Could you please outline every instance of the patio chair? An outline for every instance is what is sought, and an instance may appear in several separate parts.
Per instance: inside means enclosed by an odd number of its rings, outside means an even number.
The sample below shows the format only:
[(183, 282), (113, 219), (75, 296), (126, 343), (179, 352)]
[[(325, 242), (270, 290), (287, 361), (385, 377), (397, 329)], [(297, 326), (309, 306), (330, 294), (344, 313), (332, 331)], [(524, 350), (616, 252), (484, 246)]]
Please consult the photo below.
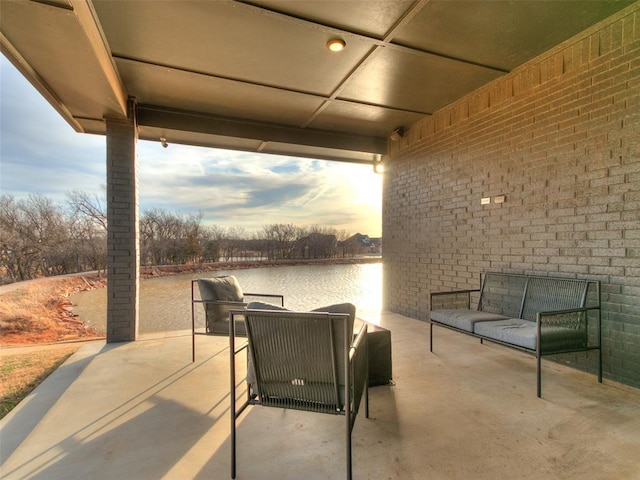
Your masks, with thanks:
[[(226, 336), (230, 335), (229, 318), (229, 310), (234, 309), (246, 308), (247, 304), (245, 300), (249, 297), (257, 297), (261, 298), (278, 299), (280, 304), (284, 307), (284, 296), (275, 294), (243, 293), (239, 283), (233, 275), (208, 278), (203, 278), (192, 280), (191, 288), (192, 320), (192, 361), (195, 361), (195, 335), (211, 335)], [(205, 314), (205, 325), (204, 331), (196, 329), (196, 307), (198, 303), (202, 303)], [(241, 336), (246, 336), (243, 320), (239, 319), (236, 323), (235, 334)], [(199, 298), (196, 297), (196, 283), (199, 291)]]
[[(303, 312), (249, 309), (244, 311), (232, 312), (232, 329), (235, 324), (235, 315), (242, 315), (245, 321), (248, 340), (237, 349), (232, 335), (230, 387), (231, 391), (231, 477), (236, 478), (236, 421), (249, 404), (345, 416), (346, 479), (352, 479), (352, 449), (351, 436), (363, 393), (365, 397), (365, 417), (369, 417), (368, 396), (367, 325), (363, 324), (357, 334), (353, 336), (353, 316), (347, 313)], [(247, 373), (247, 398), (238, 409), (236, 395), (235, 354), (247, 349), (248, 362)]]

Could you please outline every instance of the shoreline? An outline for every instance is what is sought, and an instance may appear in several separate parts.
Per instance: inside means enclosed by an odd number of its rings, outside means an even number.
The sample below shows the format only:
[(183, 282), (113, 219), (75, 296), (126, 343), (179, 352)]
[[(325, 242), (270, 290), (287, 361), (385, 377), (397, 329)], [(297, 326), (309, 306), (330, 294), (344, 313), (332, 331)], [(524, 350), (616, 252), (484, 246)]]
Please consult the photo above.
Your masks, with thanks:
[[(29, 280), (0, 286), (0, 335), (0, 345), (3, 349), (38, 345), (42, 346), (105, 339), (104, 334), (88, 327), (73, 311), (73, 304), (69, 297), (78, 292), (107, 287), (106, 275), (94, 271), (88, 272)], [(140, 267), (140, 280), (192, 273), (199, 273), (258, 268), (265, 268), (308, 265), (325, 265), (378, 263), (382, 262), (382, 256), (366, 257), (296, 260), (219, 262), (208, 264), (155, 266), (151, 267)], [(11, 289), (2, 289), (8, 285)]]
[(163, 276), (215, 271), (234, 270), (257, 268), (263, 268), (287, 266), (314, 265), (320, 265), (324, 264), (331, 265), (372, 263), (379, 263), (383, 261), (381, 256), (369, 257), (336, 258), (318, 259), (270, 260), (257, 260), (220, 262), (201, 264), (171, 265), (140, 267), (140, 277), (143, 279), (153, 278)]

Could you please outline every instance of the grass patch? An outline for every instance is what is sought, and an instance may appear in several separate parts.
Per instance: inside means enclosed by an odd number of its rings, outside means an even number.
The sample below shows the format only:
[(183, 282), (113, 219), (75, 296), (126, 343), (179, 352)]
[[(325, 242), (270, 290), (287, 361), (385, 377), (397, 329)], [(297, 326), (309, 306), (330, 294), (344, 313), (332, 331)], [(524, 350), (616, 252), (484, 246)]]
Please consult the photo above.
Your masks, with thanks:
[(93, 276), (47, 278), (36, 282), (28, 282), (16, 289), (0, 294), (0, 346), (31, 346), (19, 348), (3, 348), (0, 352), (0, 418), (6, 416), (9, 412), (72, 354), (80, 348), (81, 344), (68, 343), (64, 342), (98, 338), (103, 335), (83, 323), (73, 311), (73, 305), (68, 296), (76, 292), (104, 287), (105, 279)]
[(4, 351), (0, 360), (0, 419), (7, 415), (12, 409), (32, 391), (48, 376), (67, 360), (81, 345), (76, 344), (60, 346), (36, 348), (32, 351), (14, 354)]

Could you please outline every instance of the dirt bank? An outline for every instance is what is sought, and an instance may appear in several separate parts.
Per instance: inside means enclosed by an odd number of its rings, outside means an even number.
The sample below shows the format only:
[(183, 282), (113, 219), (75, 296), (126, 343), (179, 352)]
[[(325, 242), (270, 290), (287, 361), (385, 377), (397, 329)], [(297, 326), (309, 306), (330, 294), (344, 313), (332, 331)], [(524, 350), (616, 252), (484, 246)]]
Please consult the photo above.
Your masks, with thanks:
[(96, 275), (47, 278), (37, 282), (30, 282), (21, 287), (0, 295), (0, 346), (26, 345), (61, 342), (89, 338), (100, 338), (102, 334), (86, 326), (72, 310), (73, 305), (69, 298), (72, 293), (101, 288), (107, 283), (105, 279)]

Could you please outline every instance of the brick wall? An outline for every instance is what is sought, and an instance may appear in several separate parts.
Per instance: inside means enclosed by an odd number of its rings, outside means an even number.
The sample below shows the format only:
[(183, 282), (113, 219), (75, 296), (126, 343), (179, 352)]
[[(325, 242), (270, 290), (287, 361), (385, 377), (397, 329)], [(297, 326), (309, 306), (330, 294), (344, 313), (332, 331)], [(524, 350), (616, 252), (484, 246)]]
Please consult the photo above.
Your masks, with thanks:
[(136, 340), (138, 332), (139, 290), (138, 291), (139, 264), (138, 203), (137, 190), (136, 149), (137, 136), (135, 122), (125, 119), (106, 119), (107, 135), (107, 207), (108, 223), (107, 256), (108, 293), (107, 304), (107, 343)]
[[(602, 280), (603, 284), (603, 356), (605, 377), (640, 387), (640, 2), (636, 4), (411, 127), (401, 142), (389, 144), (392, 152), (385, 168), (383, 203), (384, 267), (384, 303), (389, 310), (423, 320), (428, 317), (430, 291), (478, 286), (480, 272), (487, 270), (520, 273), (537, 273)], [(494, 197), (504, 195), (505, 203), (493, 203)], [(481, 205), (481, 197), (491, 197), (491, 204)], [(584, 355), (574, 355), (574, 362), (584, 362)]]

